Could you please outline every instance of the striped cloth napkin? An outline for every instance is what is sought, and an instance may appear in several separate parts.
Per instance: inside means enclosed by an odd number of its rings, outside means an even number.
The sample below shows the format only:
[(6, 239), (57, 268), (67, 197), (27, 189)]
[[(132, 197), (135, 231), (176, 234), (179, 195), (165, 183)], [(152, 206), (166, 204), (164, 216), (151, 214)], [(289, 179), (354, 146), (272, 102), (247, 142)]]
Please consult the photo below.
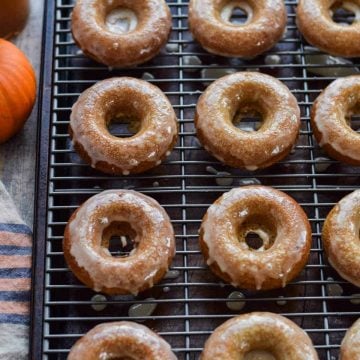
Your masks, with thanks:
[(29, 306), (31, 281), (31, 268), (32, 234), (30, 228), (23, 222), (18, 213), (13, 202), (1, 181), (0, 184), (0, 360), (19, 360), (28, 359)]

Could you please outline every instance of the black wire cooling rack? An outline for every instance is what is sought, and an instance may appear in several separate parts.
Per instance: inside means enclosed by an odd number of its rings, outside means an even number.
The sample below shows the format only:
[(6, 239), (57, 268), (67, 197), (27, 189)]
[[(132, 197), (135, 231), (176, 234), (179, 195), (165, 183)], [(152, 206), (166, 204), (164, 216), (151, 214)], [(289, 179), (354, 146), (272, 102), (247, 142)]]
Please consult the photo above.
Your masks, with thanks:
[[(320, 76), (313, 73), (326, 70), (356, 73), (359, 63), (338, 64), (330, 58), (327, 64), (317, 64), (315, 54), (302, 39), (295, 25), (295, 13), (296, 1), (285, 1), (288, 12), (288, 23), (286, 35), (275, 48), (253, 60), (230, 59), (211, 55), (194, 42), (188, 28), (187, 13), (188, 1), (168, 1), (173, 15), (173, 29), (168, 44), (157, 57), (150, 62), (132, 69), (111, 70), (86, 58), (75, 45), (70, 32), (70, 16), (73, 6), (72, 0), (48, 0), (46, 6), (46, 18), (43, 53), (43, 71), (41, 81), (41, 111), (40, 116), (38, 178), (35, 232), (34, 286), (31, 352), (34, 359), (65, 359), (73, 343), (95, 325), (105, 321), (130, 320), (141, 322), (159, 333), (171, 344), (179, 359), (198, 359), (204, 343), (215, 327), (237, 314), (254, 311), (270, 311), (285, 315), (306, 330), (312, 339), (321, 359), (337, 359), (340, 343), (346, 330), (360, 315), (360, 290), (340, 278), (325, 259), (320, 236), (323, 221), (332, 206), (345, 195), (358, 188), (360, 170), (328, 159), (313, 139), (309, 118), (311, 105), (321, 90), (335, 78), (331, 73)], [(239, 310), (230, 310), (228, 295), (237, 290), (222, 282), (211, 273), (204, 262), (198, 246), (198, 229), (203, 215), (210, 204), (223, 193), (234, 187), (257, 183), (281, 189), (293, 197), (303, 206), (312, 224), (313, 238), (311, 254), (308, 264), (299, 277), (284, 289), (264, 292), (242, 291), (244, 306)], [(119, 296), (103, 298), (103, 303), (96, 302), (93, 297), (95, 293), (78, 282), (65, 265), (61, 246), (65, 224), (73, 211), (89, 197), (103, 190), (114, 188), (130, 188), (152, 196), (166, 209), (171, 218), (176, 234), (177, 251), (170, 276), (150, 290), (137, 296)], [(167, 95), (175, 108), (179, 121), (179, 140), (169, 159), (159, 167), (138, 176), (116, 177), (101, 174), (82, 162), (73, 149), (67, 132), (71, 107), (81, 92), (99, 80), (123, 75), (144, 78), (160, 87)], [(301, 131), (296, 147), (284, 161), (266, 170), (250, 172), (225, 167), (205, 152), (196, 139), (193, 122), (195, 106), (199, 95), (218, 74), (245, 70), (258, 71), (272, 75), (283, 81), (298, 99), (302, 115)], [(152, 314), (136, 317), (128, 310), (136, 304), (154, 308)], [(337, 21), (349, 21), (348, 14), (339, 12)], [(354, 117), (352, 127), (360, 126), (360, 122)]]

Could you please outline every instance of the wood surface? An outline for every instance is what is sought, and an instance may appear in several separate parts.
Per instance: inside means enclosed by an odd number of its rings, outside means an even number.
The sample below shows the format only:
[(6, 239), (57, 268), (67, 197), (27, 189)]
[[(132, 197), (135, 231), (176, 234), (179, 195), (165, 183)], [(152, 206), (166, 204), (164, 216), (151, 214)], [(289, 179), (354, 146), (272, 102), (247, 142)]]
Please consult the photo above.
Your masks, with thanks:
[[(0, 178), (12, 197), (19, 212), (23, 219), (29, 226), (33, 227), (35, 179), (36, 155), (37, 112), (38, 109), (37, 102), (32, 113), (25, 126), (21, 132), (5, 144), (0, 145)], [(44, 0), (30, 0), (31, 6), (30, 15), (25, 29), (15, 38), (11, 39), (29, 58), (36, 72), (39, 87), (39, 77), (41, 57), (42, 26), (43, 16), (43, 8)]]

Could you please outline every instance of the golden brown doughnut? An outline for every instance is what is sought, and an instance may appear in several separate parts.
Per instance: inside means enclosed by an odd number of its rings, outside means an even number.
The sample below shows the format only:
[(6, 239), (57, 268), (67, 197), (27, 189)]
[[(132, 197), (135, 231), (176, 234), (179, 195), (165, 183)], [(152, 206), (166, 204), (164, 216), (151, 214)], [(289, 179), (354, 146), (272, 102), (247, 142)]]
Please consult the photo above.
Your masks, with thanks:
[[(132, 173), (139, 173), (159, 165), (165, 157), (169, 155), (177, 139), (177, 121), (175, 113), (168, 99), (159, 88), (145, 81), (127, 77), (102, 80), (82, 93), (77, 101), (73, 106), (70, 121), (69, 133), (73, 141), (74, 147), (83, 159), (93, 167), (107, 173), (128, 175)], [(110, 133), (107, 127), (110, 122), (121, 116), (125, 116), (140, 123), (140, 129), (134, 136), (127, 138), (122, 138), (114, 136)]]
[[(164, 209), (153, 199), (138, 192), (127, 190), (108, 190), (91, 197), (74, 212), (66, 226), (63, 244), (64, 255), (69, 267), (78, 279), (95, 291), (110, 294), (136, 294), (149, 288), (161, 280), (169, 266), (175, 253), (175, 243), (173, 229), (168, 216)], [(127, 257), (113, 257), (108, 249), (110, 240), (113, 235), (122, 236), (129, 235), (135, 247)]]
[(253, 359), (264, 358), (259, 356), (262, 353), (268, 355), (267, 359), (270, 358), (278, 360), (318, 360), (318, 356), (308, 335), (299, 327), (295, 323), (280, 315), (266, 312), (254, 312), (235, 317), (227, 321), (217, 328), (206, 342), (205, 347), (201, 356), (201, 360), (241, 360), (250, 359), (251, 354)]
[(359, 318), (346, 333), (341, 345), (340, 354), (340, 360), (360, 360), (360, 320)]
[[(144, 63), (158, 54), (162, 46), (166, 43), (170, 33), (172, 22), (170, 10), (164, 0), (145, 0), (141, 1), (127, 0), (77, 0), (72, 15), (72, 32), (74, 40), (84, 53), (91, 58), (110, 67), (126, 67)], [(126, 30), (121, 25), (123, 20), (128, 21)]]
[(98, 325), (91, 330), (83, 337), (75, 343), (70, 352), (67, 360), (104, 360), (108, 359), (155, 360), (176, 360), (177, 358), (171, 350), (170, 345), (162, 338), (145, 326), (132, 322), (123, 321), (121, 322), (115, 322), (105, 323)]
[(312, 127), (316, 140), (330, 156), (338, 160), (354, 165), (360, 165), (360, 134), (353, 130), (349, 124), (347, 118), (354, 114), (358, 113), (360, 109), (360, 76), (350, 76), (348, 77), (340, 78), (331, 83), (320, 95), (314, 103), (311, 114), (311, 121)]
[[(197, 105), (195, 117), (195, 124), (198, 137), (205, 149), (222, 162), (228, 165), (239, 168), (244, 167), (249, 170), (267, 167), (287, 156), (291, 150), (297, 138), (300, 126), (300, 111), (296, 99), (285, 85), (278, 80), (268, 75), (253, 72), (239, 72), (221, 78), (212, 83), (201, 96)], [(263, 124), (259, 130), (251, 132), (240, 130), (233, 125), (233, 120), (239, 112), (244, 113), (255, 110), (263, 116)]]
[[(204, 216), (200, 230), (200, 247), (207, 263), (216, 275), (236, 287), (254, 290), (264, 290), (283, 287), (300, 273), (307, 261), (310, 252), (311, 240), (311, 229), (306, 215), (300, 206), (290, 197), (284, 193), (269, 187), (261, 186), (247, 186), (236, 188), (224, 194), (211, 205)], [(246, 236), (250, 233), (256, 233), (263, 241), (262, 247), (256, 250), (248, 246), (246, 242)]]
[(322, 234), (322, 240), (329, 262), (332, 266), (339, 274), (343, 278), (360, 288), (360, 244), (359, 239), (360, 217), (360, 190), (356, 190), (339, 201), (329, 213), (325, 221)]
[[(281, 38), (284, 32), (287, 20), (286, 15), (286, 11), (283, 0), (190, 0), (189, 9), (189, 27), (194, 37), (208, 52), (219, 55), (233, 57), (254, 57), (264, 52), (274, 46)], [(242, 24), (234, 24), (230, 22), (232, 12), (235, 8), (239, 8), (245, 11), (248, 15), (248, 19), (246, 23)]]
[[(300, 31), (308, 43), (332, 55), (348, 57), (360, 57), (360, 0), (354, 0), (345, 1), (339, 0), (300, 0), (297, 9), (297, 24)], [(344, 26), (333, 21), (331, 14), (331, 10), (335, 7), (341, 7), (354, 12), (356, 16), (353, 24), (349, 26)]]

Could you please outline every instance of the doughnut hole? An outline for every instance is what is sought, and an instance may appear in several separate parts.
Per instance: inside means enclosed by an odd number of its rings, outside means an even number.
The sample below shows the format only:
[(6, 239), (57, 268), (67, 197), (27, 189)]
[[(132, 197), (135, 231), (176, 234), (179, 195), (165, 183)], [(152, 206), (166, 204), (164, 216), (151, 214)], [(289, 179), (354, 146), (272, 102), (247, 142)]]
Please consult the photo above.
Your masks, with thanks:
[(136, 14), (132, 10), (125, 8), (120, 7), (115, 9), (114, 9), (107, 14), (105, 21), (106, 26), (109, 31), (121, 34), (127, 33), (132, 31), (136, 29), (137, 25), (137, 18)]
[(256, 105), (245, 105), (237, 110), (232, 120), (233, 125), (237, 128), (243, 131), (251, 132), (259, 130), (263, 124), (263, 116)]
[(275, 241), (277, 235), (277, 231), (275, 225), (276, 223), (272, 217), (267, 215), (261, 214), (253, 214), (246, 218), (244, 222), (239, 225), (237, 231), (237, 237), (239, 242), (247, 245), (249, 250), (256, 251), (265, 251), (271, 248)]
[(106, 126), (109, 133), (116, 137), (127, 138), (132, 137), (139, 133), (142, 127), (142, 119), (144, 115), (138, 106), (137, 102), (124, 103), (120, 101), (115, 105), (111, 106), (107, 109), (105, 117)]
[(242, 26), (248, 24), (252, 20), (253, 16), (253, 9), (247, 1), (235, 0), (230, 1), (226, 1), (221, 4), (222, 5), (219, 10), (220, 17), (222, 21), (228, 24), (231, 24), (235, 26)]
[(354, 2), (350, 1), (336, 1), (329, 10), (329, 14), (333, 21), (338, 24), (344, 26), (349, 26), (356, 22), (360, 20), (360, 9), (359, 5)]
[(138, 119), (134, 117), (130, 117), (122, 114), (117, 114), (117, 117), (114, 118), (110, 120), (107, 126), (109, 132), (114, 136), (124, 138), (132, 137), (138, 133), (141, 127), (141, 121)]
[(355, 131), (360, 132), (360, 102), (356, 102), (354, 105), (350, 105), (350, 106), (346, 113), (345, 118), (347, 124), (351, 129)]
[(102, 239), (101, 246), (109, 251), (113, 257), (127, 257), (135, 254), (137, 246), (136, 239), (137, 234), (130, 224), (126, 222), (119, 222), (115, 221), (105, 228), (102, 235)]

